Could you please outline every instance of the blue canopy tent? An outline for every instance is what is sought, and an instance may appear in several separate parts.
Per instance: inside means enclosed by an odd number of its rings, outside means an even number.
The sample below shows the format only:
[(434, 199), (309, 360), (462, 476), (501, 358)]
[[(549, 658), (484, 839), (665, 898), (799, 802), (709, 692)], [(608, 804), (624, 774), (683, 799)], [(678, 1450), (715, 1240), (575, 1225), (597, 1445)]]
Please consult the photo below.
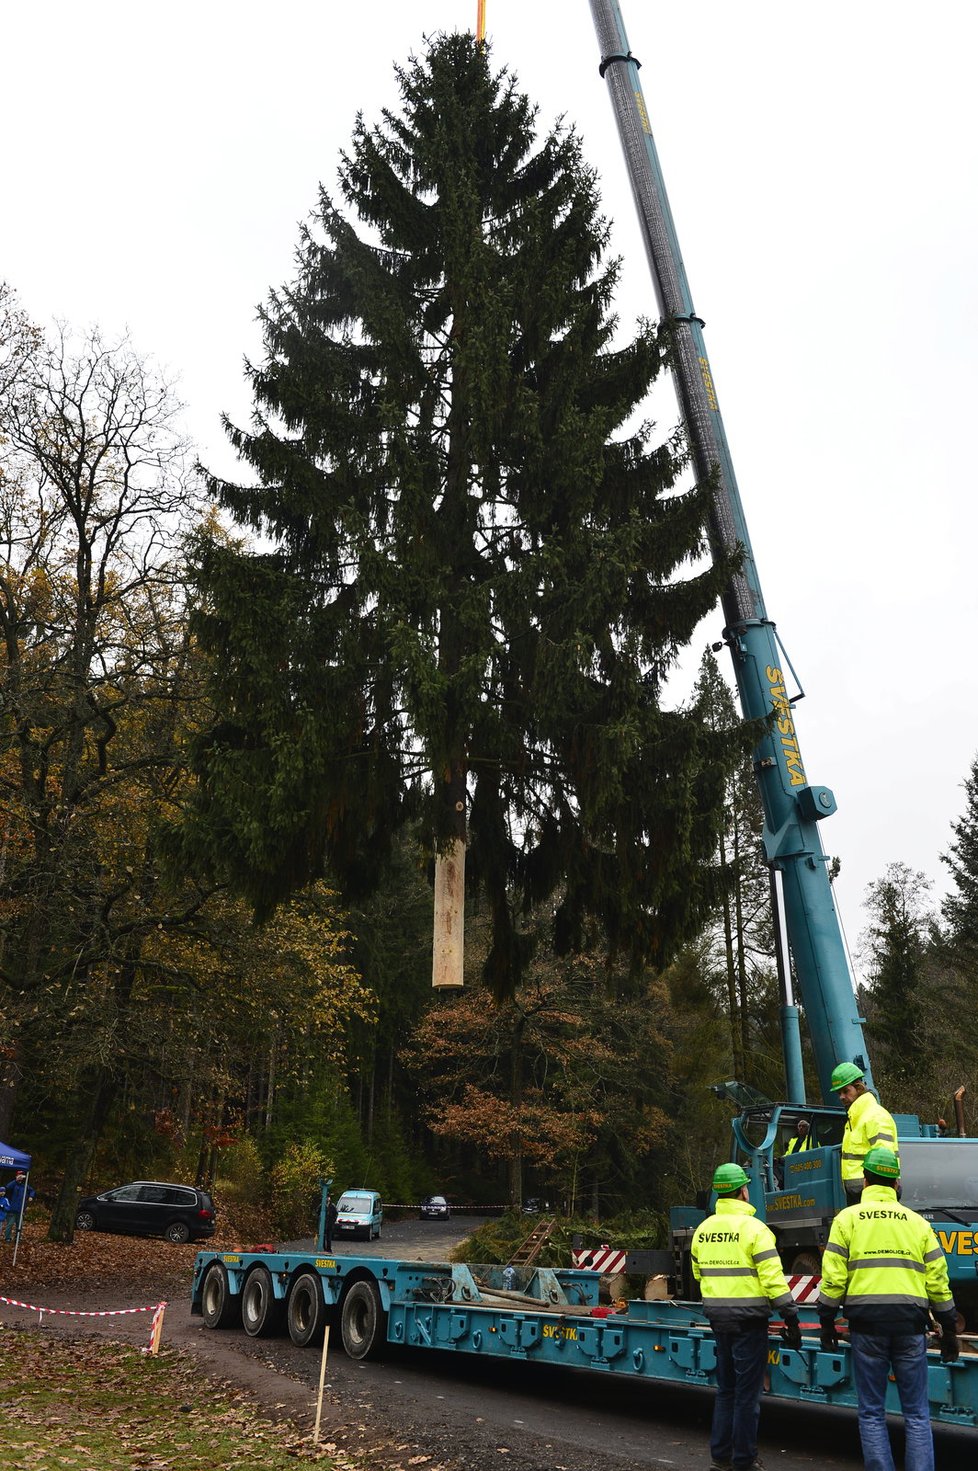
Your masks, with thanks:
[(29, 1172), (32, 1160), (31, 1156), (7, 1144), (0, 1141), (0, 1172), (8, 1168)]
[(14, 1247), (13, 1261), (15, 1265), (19, 1246), (24, 1212), (28, 1198), (30, 1172), (32, 1157), (26, 1153), (0, 1141), (0, 1178), (7, 1169), (26, 1171), (27, 1178), (21, 1200)]

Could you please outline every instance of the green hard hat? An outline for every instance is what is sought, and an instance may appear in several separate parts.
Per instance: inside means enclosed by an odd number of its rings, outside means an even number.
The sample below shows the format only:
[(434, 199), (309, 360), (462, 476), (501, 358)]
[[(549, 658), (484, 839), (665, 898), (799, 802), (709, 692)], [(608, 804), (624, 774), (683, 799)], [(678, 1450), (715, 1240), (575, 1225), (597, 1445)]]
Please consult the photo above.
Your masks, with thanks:
[(717, 1167), (712, 1180), (712, 1187), (718, 1195), (728, 1195), (738, 1191), (750, 1182), (749, 1177), (740, 1165), (733, 1163), (725, 1163)]
[(900, 1174), (900, 1167), (898, 1158), (894, 1151), (884, 1146), (875, 1146), (867, 1152), (863, 1162), (863, 1167), (865, 1171), (884, 1177), (899, 1178)]
[(832, 1090), (836, 1091), (864, 1078), (864, 1072), (854, 1064), (850, 1062), (845, 1062), (837, 1065), (833, 1070), (830, 1081)]

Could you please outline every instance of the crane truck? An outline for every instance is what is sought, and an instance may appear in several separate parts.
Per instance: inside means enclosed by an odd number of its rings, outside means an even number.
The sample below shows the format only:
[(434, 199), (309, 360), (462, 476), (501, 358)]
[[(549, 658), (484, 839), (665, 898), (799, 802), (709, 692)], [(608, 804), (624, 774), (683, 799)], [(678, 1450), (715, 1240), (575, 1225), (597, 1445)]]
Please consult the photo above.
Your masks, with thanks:
[[(589, 0), (600, 50), (600, 72), (610, 92), (663, 321), (670, 327), (678, 396), (697, 472), (714, 486), (709, 536), (717, 554), (739, 550), (739, 567), (723, 593), (724, 632), (745, 717), (765, 723), (753, 760), (765, 816), (764, 842), (777, 911), (783, 910), (791, 963), (780, 963), (787, 1101), (773, 1103), (732, 1080), (720, 1088), (740, 1110), (733, 1122), (734, 1151), (750, 1172), (752, 1202), (775, 1230), (788, 1271), (818, 1274), (819, 1256), (834, 1212), (843, 1206), (839, 1162), (844, 1113), (833, 1101), (830, 1072), (841, 1059), (855, 1061), (871, 1085), (872, 1073), (817, 825), (837, 806), (830, 789), (809, 783), (801, 755), (789, 682), (795, 678), (763, 599), (699, 318), (693, 306), (639, 79), (617, 0)], [(390, 1345), (535, 1361), (660, 1382), (709, 1387), (714, 1381), (715, 1346), (688, 1273), (688, 1240), (704, 1209), (682, 1206), (672, 1213), (672, 1298), (630, 1302), (614, 1313), (599, 1304), (596, 1274), (579, 1269), (515, 1268), (411, 1261), (328, 1252), (322, 1234), (315, 1251), (206, 1250), (196, 1256), (190, 1306), (211, 1329), (242, 1325), (252, 1337), (286, 1329), (297, 1346), (320, 1340), (329, 1315), (337, 1315), (344, 1349), (357, 1360), (380, 1353)], [(947, 1254), (956, 1298), (974, 1312), (978, 1270), (978, 1140), (937, 1138), (937, 1128), (897, 1115), (907, 1201), (932, 1220)], [(824, 1352), (802, 1305), (803, 1347), (785, 1348), (772, 1324), (768, 1393), (800, 1403), (856, 1406), (848, 1347)], [(978, 1353), (946, 1366), (932, 1349), (928, 1373), (932, 1419), (960, 1426), (978, 1426)], [(806, 1103), (798, 1007), (790, 997), (793, 972), (804, 1007), (823, 1103)], [(802, 1114), (811, 1122), (815, 1145), (777, 1165), (779, 1142)], [(894, 1387), (889, 1408), (900, 1413)]]
[[(694, 308), (638, 75), (617, 0), (589, 0), (602, 55), (600, 69), (610, 93), (662, 321), (670, 327), (677, 394), (697, 474), (713, 485), (709, 541), (715, 556), (741, 552), (740, 567), (723, 592), (724, 642), (729, 650), (743, 715), (768, 727), (754, 752), (754, 770), (764, 814), (763, 848), (770, 873), (776, 932), (782, 915), (790, 962), (777, 943), (786, 1101), (773, 1103), (733, 1080), (717, 1089), (741, 1109), (733, 1124), (734, 1156), (745, 1164), (752, 1179), (752, 1203), (775, 1232), (788, 1273), (817, 1275), (832, 1218), (846, 1202), (840, 1184), (839, 1155), (846, 1114), (831, 1091), (831, 1073), (838, 1062), (855, 1062), (872, 1088), (872, 1071), (818, 825), (837, 809), (833, 792), (808, 780), (799, 742), (790, 664), (766, 609), (703, 334), (703, 322)], [(895, 1114), (903, 1174), (903, 1200), (931, 1221), (947, 1257), (956, 1302), (971, 1326), (978, 1326), (978, 1140), (938, 1138), (938, 1126), (923, 1124), (915, 1115)], [(808, 1107), (801, 1046), (800, 1011), (792, 996), (791, 976), (797, 979), (823, 1102)], [(685, 1246), (703, 1213), (679, 1209), (673, 1213), (673, 1237), (683, 1290), (693, 1290)], [(778, 1159), (800, 1116), (810, 1120), (815, 1147)]]

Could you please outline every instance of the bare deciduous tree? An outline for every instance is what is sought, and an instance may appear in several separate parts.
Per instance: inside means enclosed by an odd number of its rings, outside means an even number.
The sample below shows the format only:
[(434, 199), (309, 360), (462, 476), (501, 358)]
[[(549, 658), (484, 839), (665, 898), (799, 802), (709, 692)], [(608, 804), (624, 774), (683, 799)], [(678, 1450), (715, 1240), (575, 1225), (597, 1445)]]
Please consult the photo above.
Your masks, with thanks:
[[(172, 387), (125, 342), (107, 345), (96, 332), (76, 344), (63, 329), (46, 341), (18, 318), (9, 298), (0, 298), (12, 327), (0, 363), (0, 822), (5, 870), (0, 986), (8, 1036), (6, 1086), (0, 1096), (0, 1135), (10, 1119), (21, 1077), (36, 1070), (69, 1016), (80, 1027), (95, 1003), (112, 995), (123, 1026), (124, 997), (147, 925), (153, 924), (155, 873), (148, 851), (150, 797), (168, 781), (186, 657), (181, 541), (194, 495)], [(95, 1121), (110, 1099), (113, 1081), (98, 1047), (76, 1050), (77, 1076), (62, 1079), (65, 1090), (74, 1088)]]

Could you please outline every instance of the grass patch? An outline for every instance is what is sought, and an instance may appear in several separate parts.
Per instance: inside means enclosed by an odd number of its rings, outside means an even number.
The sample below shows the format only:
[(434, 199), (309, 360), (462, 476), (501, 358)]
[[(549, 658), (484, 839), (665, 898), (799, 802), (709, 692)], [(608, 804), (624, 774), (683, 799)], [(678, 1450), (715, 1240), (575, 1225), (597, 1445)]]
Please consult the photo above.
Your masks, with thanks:
[(290, 1424), (262, 1419), (247, 1396), (209, 1385), (190, 1356), (165, 1347), (153, 1358), (128, 1345), (27, 1329), (0, 1334), (0, 1418), (3, 1424), (3, 1466), (23, 1471), (170, 1471), (283, 1471), (305, 1461), (341, 1471), (354, 1471), (358, 1464), (329, 1444), (316, 1447)]

